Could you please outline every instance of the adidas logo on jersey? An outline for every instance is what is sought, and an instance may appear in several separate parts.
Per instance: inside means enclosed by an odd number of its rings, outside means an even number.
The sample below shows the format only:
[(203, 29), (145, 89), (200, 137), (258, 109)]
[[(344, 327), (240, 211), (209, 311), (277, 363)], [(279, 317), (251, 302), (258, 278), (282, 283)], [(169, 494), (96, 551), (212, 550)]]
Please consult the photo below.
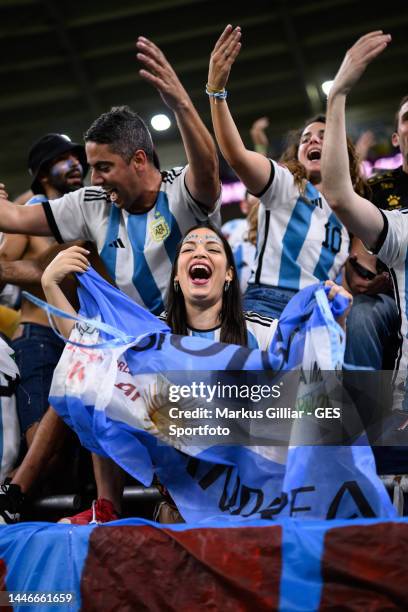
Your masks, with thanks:
[(108, 244), (109, 247), (120, 248), (125, 248), (125, 246), (120, 238), (117, 239)]

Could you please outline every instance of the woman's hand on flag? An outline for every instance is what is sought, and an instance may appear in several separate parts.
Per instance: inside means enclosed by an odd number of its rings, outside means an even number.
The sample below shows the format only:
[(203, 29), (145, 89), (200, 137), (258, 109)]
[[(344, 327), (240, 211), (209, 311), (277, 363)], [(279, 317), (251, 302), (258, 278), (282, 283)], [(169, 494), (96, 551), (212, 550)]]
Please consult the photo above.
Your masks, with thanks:
[(58, 253), (45, 270), (42, 277), (42, 285), (44, 289), (53, 285), (59, 285), (68, 274), (73, 273), (81, 273), (85, 272), (89, 269), (90, 265), (87, 257), (91, 251), (79, 246), (73, 246)]

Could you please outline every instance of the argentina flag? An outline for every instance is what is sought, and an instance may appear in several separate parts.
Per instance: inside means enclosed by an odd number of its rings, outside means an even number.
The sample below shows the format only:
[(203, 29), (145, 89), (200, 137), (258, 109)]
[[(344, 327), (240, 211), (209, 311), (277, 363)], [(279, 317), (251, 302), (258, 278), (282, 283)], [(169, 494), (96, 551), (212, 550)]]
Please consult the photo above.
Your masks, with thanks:
[[(252, 383), (260, 373), (268, 375), (271, 389), (281, 384), (289, 388), (284, 408), (277, 406), (273, 412), (287, 410), (297, 413), (296, 407), (312, 404), (315, 395), (321, 407), (322, 388), (336, 387), (344, 350), (344, 335), (334, 318), (347, 308), (347, 301), (339, 295), (329, 306), (323, 285), (315, 285), (298, 292), (283, 312), (270, 349), (266, 352), (215, 342), (198, 337), (182, 337), (172, 334), (167, 325), (134, 303), (121, 292), (107, 283), (93, 269), (78, 277), (81, 286), (78, 291), (81, 306), (78, 319), (56, 370), (50, 392), (50, 403), (66, 422), (75, 430), (84, 446), (94, 452), (111, 458), (146, 487), (156, 478), (166, 487), (186, 522), (215, 519), (230, 522), (254, 518), (269, 519), (285, 517), (312, 518), (393, 517), (396, 512), (377, 474), (371, 448), (364, 440), (364, 432), (355, 426), (351, 444), (331, 443), (314, 418), (291, 419), (265, 420), (262, 410), (252, 410), (257, 404), (237, 404), (236, 399), (218, 406), (207, 402), (206, 392), (232, 387), (230, 377), (240, 372), (239, 380)], [(232, 423), (232, 436), (223, 437), (215, 427)], [(290, 425), (289, 435), (281, 437), (278, 422)], [(50, 313), (61, 314), (53, 307), (45, 305)], [(193, 389), (204, 390), (203, 394), (193, 395)], [(249, 395), (255, 387), (245, 384)], [(219, 410), (228, 420), (218, 419)]]

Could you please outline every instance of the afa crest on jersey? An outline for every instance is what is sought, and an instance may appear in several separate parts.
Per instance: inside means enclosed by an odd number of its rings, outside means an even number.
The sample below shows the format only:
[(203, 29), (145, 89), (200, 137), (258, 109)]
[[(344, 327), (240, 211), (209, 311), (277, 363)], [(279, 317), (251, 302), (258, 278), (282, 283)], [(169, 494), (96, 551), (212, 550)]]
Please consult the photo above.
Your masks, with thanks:
[(155, 219), (151, 222), (149, 228), (150, 234), (153, 240), (157, 242), (160, 242), (164, 240), (169, 236), (170, 232), (170, 228), (166, 220), (160, 213), (156, 214)]

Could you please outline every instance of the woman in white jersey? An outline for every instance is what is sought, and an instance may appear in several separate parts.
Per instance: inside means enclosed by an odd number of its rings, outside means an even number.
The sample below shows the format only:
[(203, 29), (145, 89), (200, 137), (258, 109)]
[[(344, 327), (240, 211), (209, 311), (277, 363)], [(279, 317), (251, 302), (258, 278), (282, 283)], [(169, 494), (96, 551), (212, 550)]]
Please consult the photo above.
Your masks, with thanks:
[[(219, 230), (209, 225), (196, 225), (188, 231), (178, 246), (169, 285), (166, 320), (174, 333), (185, 335), (190, 334), (264, 350), (268, 350), (278, 321), (252, 312), (243, 313), (238, 278), (236, 273), (232, 251), (227, 241)], [(97, 457), (95, 473), (99, 496), (92, 508), (62, 521), (77, 524), (87, 524), (94, 519), (101, 523), (119, 518), (121, 502), (120, 483), (122, 479), (120, 471), (110, 459)], [(68, 273), (86, 271), (88, 266), (87, 251), (80, 247), (71, 247), (58, 255), (45, 271), (42, 280), (44, 292), (49, 303), (73, 314), (75, 313), (58, 286)], [(164, 505), (161, 510), (160, 520), (169, 522), (177, 516), (175, 509)], [(57, 319), (60, 331), (68, 338), (74, 323), (65, 319)], [(350, 295), (341, 287), (334, 284), (329, 293), (330, 300), (339, 292), (351, 299)], [(339, 322), (343, 323), (345, 314)]]
[(232, 250), (227, 240), (219, 230), (207, 224), (200, 224), (191, 228), (185, 235), (177, 249), (168, 291), (166, 321), (174, 333), (182, 335), (197, 335), (218, 341), (267, 350), (276, 328), (277, 320), (260, 315), (255, 312), (242, 312), (240, 285)]
[[(245, 296), (245, 307), (273, 317), (279, 317), (290, 298), (300, 289), (319, 281), (336, 280), (347, 257), (349, 248), (348, 232), (333, 213), (320, 190), (320, 159), (325, 125), (323, 116), (316, 117), (303, 128), (295, 145), (285, 159), (284, 164), (278, 164), (262, 155), (245, 147), (227, 105), (225, 88), (232, 65), (240, 50), (240, 29), (228, 25), (217, 42), (211, 55), (207, 88), (210, 101), (214, 131), (223, 156), (250, 192), (260, 198), (257, 250), (257, 257)], [(350, 143), (350, 167), (353, 174), (353, 182), (358, 183), (357, 163)]]

